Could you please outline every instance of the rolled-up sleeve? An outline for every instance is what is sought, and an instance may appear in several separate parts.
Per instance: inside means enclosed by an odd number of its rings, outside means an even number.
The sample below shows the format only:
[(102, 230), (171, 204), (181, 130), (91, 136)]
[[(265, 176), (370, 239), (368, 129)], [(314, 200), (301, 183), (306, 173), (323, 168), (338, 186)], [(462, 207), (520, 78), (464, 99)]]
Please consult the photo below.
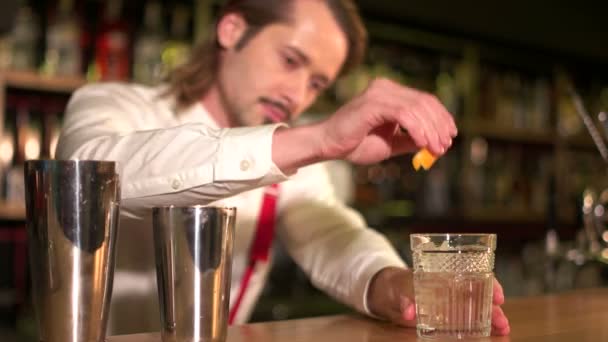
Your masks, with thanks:
[(57, 156), (62, 159), (116, 160), (121, 180), (123, 200), (142, 199), (138, 203), (147, 207), (168, 204), (206, 204), (250, 189), (283, 181), (288, 178), (272, 161), (272, 135), (281, 124), (243, 128), (225, 129), (212, 128), (202, 123), (189, 123), (164, 127), (158, 124), (145, 122), (146, 114), (152, 122), (158, 110), (151, 102), (141, 98), (137, 94), (115, 91), (111, 87), (89, 86), (75, 93), (68, 105), (66, 117), (58, 145)]

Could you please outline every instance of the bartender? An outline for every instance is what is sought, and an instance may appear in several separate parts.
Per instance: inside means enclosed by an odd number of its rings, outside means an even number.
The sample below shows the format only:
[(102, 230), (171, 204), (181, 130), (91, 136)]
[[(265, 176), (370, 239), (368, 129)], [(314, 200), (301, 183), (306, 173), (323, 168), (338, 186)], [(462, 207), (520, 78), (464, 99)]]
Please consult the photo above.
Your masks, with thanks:
[[(415, 326), (412, 272), (383, 236), (367, 227), (361, 215), (337, 200), (324, 164), (319, 162), (339, 159), (362, 165), (377, 163), (390, 157), (426, 148), (438, 157), (446, 153), (458, 131), (452, 117), (434, 96), (384, 79), (373, 81), (368, 88), (321, 122), (299, 126), (288, 126), (338, 77), (362, 62), (366, 41), (365, 29), (352, 0), (228, 0), (217, 20), (210, 40), (195, 49), (189, 62), (176, 70), (165, 84), (155, 87), (116, 83), (89, 84), (75, 92), (69, 103), (57, 153), (60, 159), (117, 160), (121, 178), (123, 206), (109, 334), (123, 334), (159, 330), (159, 322), (151, 225), (152, 206), (205, 204), (238, 207), (230, 304), (230, 323), (246, 323), (267, 278), (272, 259), (270, 247), (273, 236), (281, 240), (291, 256), (317, 286), (332, 297), (369, 316), (407, 326)], [(509, 324), (499, 305), (504, 301), (501, 285), (494, 283), (493, 334), (509, 334)]]

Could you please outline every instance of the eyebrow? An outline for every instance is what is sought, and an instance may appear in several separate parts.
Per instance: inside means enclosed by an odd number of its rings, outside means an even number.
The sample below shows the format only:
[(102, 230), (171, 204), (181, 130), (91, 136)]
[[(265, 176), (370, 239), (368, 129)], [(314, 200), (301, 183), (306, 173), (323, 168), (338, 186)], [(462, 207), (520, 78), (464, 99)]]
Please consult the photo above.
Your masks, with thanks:
[[(310, 58), (303, 52), (299, 49), (295, 47), (289, 46), (287, 46), (287, 49), (294, 53), (306, 64), (310, 64)], [(323, 74), (319, 74), (315, 76), (319, 78), (319, 79), (327, 84), (331, 83), (330, 78)]]

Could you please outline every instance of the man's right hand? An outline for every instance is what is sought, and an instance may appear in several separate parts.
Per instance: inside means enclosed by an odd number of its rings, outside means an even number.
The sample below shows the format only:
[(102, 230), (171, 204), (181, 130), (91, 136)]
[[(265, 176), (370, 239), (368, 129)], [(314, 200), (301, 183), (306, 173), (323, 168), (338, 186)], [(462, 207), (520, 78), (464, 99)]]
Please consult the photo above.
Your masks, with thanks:
[(412, 152), (425, 147), (437, 156), (444, 154), (451, 145), (453, 139), (457, 134), (457, 129), (452, 116), (434, 96), (415, 89), (405, 87), (389, 80), (379, 79), (372, 82), (365, 91), (343, 106), (323, 123), (321, 145), (322, 155), (330, 159), (345, 159), (358, 164), (369, 164), (381, 161), (397, 154)]
[(425, 147), (438, 157), (444, 154), (451, 145), (453, 139), (457, 134), (457, 129), (452, 116), (433, 95), (384, 79), (377, 79), (372, 82), (366, 90), (341, 107), (327, 119), (311, 126), (279, 130), (275, 134), (273, 145), (273, 160), (283, 170), (291, 170), (318, 161), (337, 159), (347, 160), (357, 164), (373, 164), (398, 154), (412, 152)]

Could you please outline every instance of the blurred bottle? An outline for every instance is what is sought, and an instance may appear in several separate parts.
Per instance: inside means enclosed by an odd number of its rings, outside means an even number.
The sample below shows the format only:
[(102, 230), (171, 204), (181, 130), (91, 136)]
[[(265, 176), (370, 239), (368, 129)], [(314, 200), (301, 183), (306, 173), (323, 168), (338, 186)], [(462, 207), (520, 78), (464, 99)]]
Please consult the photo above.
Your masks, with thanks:
[(369, 67), (365, 66), (361, 66), (344, 76), (339, 78), (336, 82), (334, 89), (336, 100), (340, 103), (346, 102), (361, 92), (367, 87), (373, 76)]
[[(7, 177), (8, 173), (12, 166), (14, 156), (15, 148), (14, 122), (11, 117), (7, 117), (0, 140), (0, 196), (2, 200), (6, 200)], [(7, 113), (11, 111), (8, 102), (7, 104)]]
[(88, 73), (88, 78), (93, 81), (98, 80), (108, 81), (111, 80), (127, 80), (130, 76), (130, 62), (129, 53), (130, 41), (128, 25), (126, 21), (121, 17), (122, 7), (122, 0), (107, 0), (100, 31), (95, 41), (95, 52), (94, 61)]
[(0, 36), (0, 69), (6, 69), (10, 67), (11, 65), (11, 57), (12, 53), (11, 48), (11, 42), (10, 35), (6, 34), (8, 35), (4, 35)]
[(545, 255), (546, 259), (545, 266), (545, 285), (547, 290), (552, 291), (558, 289), (560, 281), (558, 279), (558, 271), (563, 257), (561, 254), (560, 242), (557, 230), (557, 220), (556, 186), (555, 181), (554, 174), (549, 171), (548, 182), (546, 189), (547, 196), (546, 207), (546, 214), (547, 230), (545, 236)]
[(162, 54), (162, 62), (165, 76), (178, 66), (184, 63), (188, 59), (191, 49), (191, 44), (188, 38), (189, 25), (190, 21), (190, 13), (187, 6), (183, 4), (177, 4), (173, 10), (172, 14), (170, 35), (169, 39), (165, 42)]
[(522, 87), (520, 75), (514, 72), (508, 72), (503, 74), (500, 83), (498, 102), (496, 107), (497, 123), (508, 129), (519, 129), (524, 128), (522, 108), (521, 107), (521, 87)]
[(572, 96), (570, 94), (568, 89), (571, 84), (569, 75), (563, 71), (558, 71), (556, 74), (556, 80), (555, 85), (557, 98), (556, 102), (557, 120), (557, 131), (560, 136), (566, 138), (575, 136), (583, 132), (583, 123), (575, 108)]
[(56, 13), (50, 20), (46, 35), (46, 50), (42, 68), (42, 73), (48, 75), (71, 76), (77, 76), (81, 74), (81, 67), (82, 55), (80, 43), (81, 39), (81, 34), (80, 21), (73, 8), (73, 0), (60, 0)]
[(11, 34), (10, 42), (12, 51), (11, 56), (11, 68), (18, 70), (32, 70), (36, 69), (37, 59), (36, 49), (40, 34), (38, 18), (30, 6), (22, 5), (18, 11), (13, 30)]
[(551, 191), (550, 187), (554, 186), (553, 165), (554, 165), (552, 156), (548, 155), (534, 156), (537, 160), (534, 162), (530, 162), (536, 170), (526, 170), (526, 174), (530, 187), (530, 208), (534, 213), (541, 214), (547, 214), (547, 207), (549, 202), (553, 199), (549, 196), (556, 196)]
[(544, 275), (545, 291), (552, 292), (557, 289), (557, 272), (560, 265), (559, 244), (559, 238), (557, 233), (551, 226), (547, 226), (549, 227), (545, 235), (545, 255), (544, 257), (545, 265)]
[(219, 2), (216, 0), (194, 0), (194, 9), (195, 13), (194, 26), (193, 33), (195, 42), (201, 42), (207, 39), (208, 35), (213, 31), (209, 29), (213, 26), (213, 19), (214, 15), (213, 10), (214, 3)]
[(51, 98), (46, 103), (41, 113), (42, 121), (42, 133), (41, 156), (43, 158), (54, 159), (61, 126), (60, 117), (62, 117), (62, 109), (66, 107), (60, 100)]
[(161, 80), (163, 65), (161, 57), (163, 48), (163, 41), (165, 37), (162, 20), (162, 6), (160, 2), (156, 1), (150, 1), (145, 5), (144, 24), (144, 28), (139, 34), (135, 43), (134, 58), (134, 80), (139, 83), (151, 85), (156, 83)]
[(499, 104), (499, 99), (501, 87), (500, 77), (498, 73), (488, 67), (484, 67), (480, 75), (480, 79), (479, 112), (477, 117), (476, 115), (474, 119), (475, 121), (474, 126), (481, 126), (496, 122), (497, 118), (497, 107)]
[(23, 167), (25, 161), (31, 159), (36, 159), (40, 157), (40, 126), (33, 120), (30, 112), (33, 110), (33, 103), (32, 98), (20, 97), (15, 99), (15, 119), (14, 123), (15, 141), (13, 160), (12, 164), (7, 172), (6, 181), (6, 200), (10, 202), (21, 203), (25, 202)]
[(448, 175), (448, 170), (449, 156), (444, 156), (428, 173), (425, 180), (424, 203), (424, 210), (426, 215), (434, 216), (446, 215), (451, 205), (450, 200), (450, 185)]
[(33, 113), (38, 110), (36, 101), (29, 97), (21, 97), (17, 103), (16, 123), (17, 141), (17, 150), (15, 164), (22, 164), (27, 160), (40, 158), (41, 142), (40, 125)]
[(440, 71), (437, 76), (435, 82), (436, 93), (438, 98), (450, 113), (455, 117), (456, 121), (460, 118), (462, 103), (462, 95), (457, 82), (454, 76), (454, 67), (451, 62), (446, 59), (448, 58), (442, 58), (440, 62)]
[(547, 132), (551, 131), (550, 123), (551, 111), (551, 94), (549, 82), (543, 78), (537, 78), (534, 83), (533, 88), (533, 104), (531, 110), (532, 112), (530, 116), (531, 120), (531, 126), (534, 130)]
[(462, 175), (464, 184), (464, 190), (462, 194), (462, 202), (467, 208), (473, 212), (481, 211), (487, 203), (484, 189), (492, 187), (488, 179), (488, 152), (489, 146), (487, 140), (481, 137), (474, 137), (471, 142), (467, 154), (469, 160), (465, 163), (466, 167)]
[(510, 146), (496, 150), (492, 156), (493, 161), (491, 170), (493, 187), (491, 192), (488, 193), (491, 201), (499, 208), (507, 208), (512, 211), (522, 213), (526, 205), (525, 196), (525, 179), (522, 180), (521, 168), (523, 156), (522, 150), (517, 146)]

